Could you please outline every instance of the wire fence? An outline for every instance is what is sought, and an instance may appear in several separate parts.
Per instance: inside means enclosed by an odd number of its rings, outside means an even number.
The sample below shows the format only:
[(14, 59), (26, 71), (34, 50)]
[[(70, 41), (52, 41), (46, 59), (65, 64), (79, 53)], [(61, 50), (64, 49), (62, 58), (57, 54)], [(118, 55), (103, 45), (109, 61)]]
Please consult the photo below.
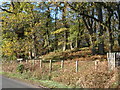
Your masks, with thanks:
[(20, 61), (19, 64), (27, 64), (32, 66), (36, 66), (42, 69), (47, 68), (48, 68), (49, 72), (63, 70), (68, 70), (73, 72), (77, 72), (75, 73), (87, 70), (97, 70), (99, 67), (99, 70), (101, 66), (99, 66), (104, 64), (107, 65), (107, 61), (98, 61), (100, 60), (92, 61), (80, 61), (76, 60), (76, 61), (73, 60), (69, 61), (65, 61), (63, 60), (55, 62), (55, 60), (45, 60), (47, 61), (41, 60), (27, 60), (25, 61)]

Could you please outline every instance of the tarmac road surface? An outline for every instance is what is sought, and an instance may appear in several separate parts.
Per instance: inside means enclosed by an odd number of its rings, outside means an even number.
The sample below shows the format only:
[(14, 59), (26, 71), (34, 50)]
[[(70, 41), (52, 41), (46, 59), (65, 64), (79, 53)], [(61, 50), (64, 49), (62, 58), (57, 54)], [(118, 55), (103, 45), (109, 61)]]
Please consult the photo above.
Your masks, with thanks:
[[(20, 81), (9, 78), (8, 78), (4, 76), (0, 75), (0, 78), (2, 78), (2, 83), (1, 87), (2, 85), (2, 90), (8, 90), (8, 89), (12, 90), (12, 89), (14, 90), (14, 88), (18, 88), (15, 90), (19, 90), (17, 89), (24, 90), (37, 90), (35, 89), (39, 90), (43, 90), (46, 88), (40, 87), (39, 87), (25, 83), (25, 82)], [(11, 89), (9, 88), (13, 88)], [(22, 89), (20, 89), (20, 88), (21, 88)]]

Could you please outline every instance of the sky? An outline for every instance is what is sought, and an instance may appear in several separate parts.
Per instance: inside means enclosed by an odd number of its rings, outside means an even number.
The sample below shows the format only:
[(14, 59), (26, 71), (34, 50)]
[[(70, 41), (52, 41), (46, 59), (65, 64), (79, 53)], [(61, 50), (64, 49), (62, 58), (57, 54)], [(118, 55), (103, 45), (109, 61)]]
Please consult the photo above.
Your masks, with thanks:
[(0, 3), (5, 2), (12, 1), (10, 0), (0, 0)]
[(2, 5), (2, 2), (7, 2), (11, 0), (0, 0), (0, 5)]

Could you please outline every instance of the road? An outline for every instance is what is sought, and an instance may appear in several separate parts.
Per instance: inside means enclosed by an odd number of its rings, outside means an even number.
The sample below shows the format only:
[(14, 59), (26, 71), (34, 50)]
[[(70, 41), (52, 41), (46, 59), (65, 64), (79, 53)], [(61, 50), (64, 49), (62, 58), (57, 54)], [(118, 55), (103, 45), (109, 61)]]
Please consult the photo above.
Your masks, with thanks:
[(2, 78), (2, 88), (25, 88), (25, 90), (28, 90), (32, 88), (32, 90), (35, 90), (39, 88), (39, 90), (40, 90), (40, 88), (44, 89), (42, 87), (38, 87), (33, 85), (27, 84), (27, 83), (16, 80), (9, 78), (8, 78), (4, 76), (0, 75), (0, 78)]

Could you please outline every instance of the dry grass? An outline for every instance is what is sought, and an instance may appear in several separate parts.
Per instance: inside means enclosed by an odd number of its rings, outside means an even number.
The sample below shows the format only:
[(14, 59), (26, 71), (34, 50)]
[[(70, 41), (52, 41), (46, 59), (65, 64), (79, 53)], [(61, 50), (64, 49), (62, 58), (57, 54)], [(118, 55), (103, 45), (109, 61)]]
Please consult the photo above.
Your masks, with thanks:
[[(38, 79), (47, 80), (51, 80), (63, 83), (64, 84), (71, 85), (75, 87), (90, 88), (107, 88), (112, 87), (112, 86), (116, 81), (116, 70), (115, 72), (111, 71), (109, 71), (107, 66), (106, 55), (91, 55), (91, 51), (89, 49), (85, 50), (83, 48), (82, 52), (81, 50), (77, 51), (68, 51), (70, 50), (63, 52), (53, 52), (49, 54), (43, 56), (45, 60), (46, 59), (53, 59), (53, 60), (57, 59), (58, 61), (53, 63), (52, 66), (52, 71), (50, 74), (49, 69), (49, 63), (47, 62), (43, 62), (42, 67), (42, 68), (39, 67), (40, 63), (37, 59), (34, 66), (32, 61), (29, 61), (26, 65), (26, 62), (22, 62), (22, 63), (25, 67), (24, 72), (25, 78), (33, 77)], [(3, 70), (6, 72), (16, 73), (16, 67), (20, 64), (18, 63), (12, 62), (14, 63), (4, 63), (3, 66)], [(75, 61), (78, 60), (78, 71), (76, 74), (75, 65)], [(63, 69), (59, 68), (61, 67), (61, 62), (58, 60), (65, 60), (64, 63), (64, 67)], [(99, 60), (100, 62), (98, 63), (97, 70), (95, 68), (95, 64), (94, 60)]]
[[(30, 78), (28, 77), (33, 77), (38, 79), (47, 80), (51, 80), (63, 83), (64, 84), (70, 85), (75, 87), (90, 88), (105, 88), (107, 84), (107, 87), (109, 87), (116, 81), (114, 81), (111, 83), (108, 82), (110, 81), (112, 77), (114, 77), (115, 72), (109, 72), (107, 67), (107, 63), (105, 62), (99, 62), (99, 64), (97, 70), (95, 70), (94, 66), (94, 62), (92, 61), (85, 61), (79, 62), (79, 70), (76, 74), (75, 69), (75, 62), (73, 61), (65, 61), (65, 64), (64, 69), (61, 69), (60, 66), (60, 62), (53, 63), (52, 73), (50, 75), (49, 70), (49, 63), (43, 63), (43, 65), (41, 69), (39, 66), (39, 62), (35, 63), (35, 65), (34, 65), (31, 63), (30, 62), (26, 64), (25, 62), (22, 63), (25, 67), (24, 73), (23, 74), (25, 75), (25, 79)], [(16, 67), (17, 67), (19, 63), (18, 63), (12, 62), (14, 63), (4, 63), (3, 66), (3, 70), (6, 72), (16, 73)]]
[(87, 61), (91, 61), (98, 60), (103, 61), (107, 59), (106, 55), (91, 55), (91, 50), (89, 49), (85, 50), (83, 49), (81, 50), (76, 51), (72, 50), (74, 51), (67, 50), (69, 51), (66, 51), (62, 52), (64, 51), (56, 52), (51, 52), (48, 54), (42, 56), (42, 59), (45, 60), (51, 60), (49, 59), (58, 61), (61, 60), (68, 60), (66, 61), (73, 60)]

